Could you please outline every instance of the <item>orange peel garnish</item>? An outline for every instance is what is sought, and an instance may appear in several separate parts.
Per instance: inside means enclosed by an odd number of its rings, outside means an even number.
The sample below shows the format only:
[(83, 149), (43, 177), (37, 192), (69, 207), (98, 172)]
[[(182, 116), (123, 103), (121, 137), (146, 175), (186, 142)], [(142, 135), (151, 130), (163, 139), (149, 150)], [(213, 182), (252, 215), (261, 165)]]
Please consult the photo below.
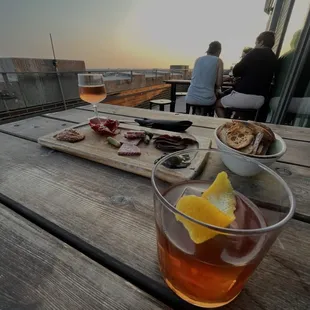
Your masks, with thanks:
[[(203, 193), (202, 197), (191, 195), (181, 197), (178, 202), (176, 208), (178, 210), (184, 214), (202, 222), (219, 227), (228, 227), (235, 219), (234, 213), (236, 205), (236, 200), (233, 189), (225, 171), (218, 174), (218, 175), (212, 185)], [(192, 241), (198, 244), (202, 243), (216, 236), (218, 232), (196, 223), (176, 213), (176, 220), (181, 222), (187, 230)]]

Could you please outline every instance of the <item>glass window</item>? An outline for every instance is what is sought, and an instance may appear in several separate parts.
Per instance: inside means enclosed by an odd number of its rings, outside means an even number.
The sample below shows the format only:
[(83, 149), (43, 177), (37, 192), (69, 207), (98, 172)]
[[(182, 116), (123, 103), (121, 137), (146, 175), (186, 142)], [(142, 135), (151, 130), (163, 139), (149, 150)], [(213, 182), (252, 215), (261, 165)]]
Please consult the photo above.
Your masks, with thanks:
[[(308, 13), (310, 1), (295, 1), (295, 4), (290, 19), (281, 50), (276, 71), (274, 85), (272, 92), (272, 97), (270, 101), (270, 105), (271, 113), (274, 113), (278, 107), (281, 92), (284, 86), (285, 80), (290, 73), (290, 66), (295, 56), (296, 48)], [(309, 118), (310, 120), (310, 52), (300, 75), (284, 120), (282, 124), (298, 126), (310, 126)]]

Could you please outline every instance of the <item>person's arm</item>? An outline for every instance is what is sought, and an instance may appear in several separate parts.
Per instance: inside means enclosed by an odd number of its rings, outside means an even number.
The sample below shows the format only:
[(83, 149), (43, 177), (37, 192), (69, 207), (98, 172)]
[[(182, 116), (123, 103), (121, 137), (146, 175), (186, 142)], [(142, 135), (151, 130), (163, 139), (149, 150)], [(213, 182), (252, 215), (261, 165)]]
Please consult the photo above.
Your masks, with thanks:
[(223, 62), (219, 57), (217, 65), (217, 71), (216, 86), (215, 84), (216, 88), (216, 93), (218, 93), (221, 89), (223, 82), (223, 70), (224, 64), (223, 66)]
[(253, 51), (243, 57), (240, 62), (235, 65), (233, 69), (233, 73), (234, 77), (241, 77), (245, 74), (244, 73), (251, 62), (255, 53), (254, 54)]
[(223, 61), (219, 58), (217, 65), (217, 74), (216, 83), (216, 87), (219, 88), (222, 86), (223, 82), (223, 70), (224, 64), (223, 66)]

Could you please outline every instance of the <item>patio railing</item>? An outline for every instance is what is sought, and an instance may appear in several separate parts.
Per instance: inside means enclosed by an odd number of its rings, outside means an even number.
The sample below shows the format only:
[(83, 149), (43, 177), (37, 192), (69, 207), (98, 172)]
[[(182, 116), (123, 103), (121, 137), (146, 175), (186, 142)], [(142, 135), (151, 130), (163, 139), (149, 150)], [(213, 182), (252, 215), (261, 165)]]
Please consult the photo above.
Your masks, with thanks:
[(147, 83), (152, 85), (161, 84), (166, 79), (180, 79), (189, 78), (191, 74), (190, 70), (150, 69), (106, 69), (102, 70), (92, 69), (83, 71), (21, 72), (0, 72), (0, 120), (4, 120), (14, 118), (20, 116), (30, 115), (57, 110), (70, 108), (82, 104), (78, 93), (77, 74), (82, 72), (97, 73), (101, 73), (104, 75), (108, 90), (108, 94), (114, 93), (118, 90), (122, 91), (127, 89), (140, 88), (144, 81), (152, 81)]

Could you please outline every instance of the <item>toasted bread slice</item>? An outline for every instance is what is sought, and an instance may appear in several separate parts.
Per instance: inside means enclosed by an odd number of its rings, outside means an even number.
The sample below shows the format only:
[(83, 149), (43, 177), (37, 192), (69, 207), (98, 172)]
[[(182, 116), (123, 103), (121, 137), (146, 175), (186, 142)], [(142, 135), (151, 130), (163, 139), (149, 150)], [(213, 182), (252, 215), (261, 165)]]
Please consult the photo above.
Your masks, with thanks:
[(255, 122), (253, 122), (253, 125), (256, 126), (256, 130), (259, 132), (262, 132), (264, 135), (264, 139), (265, 139), (272, 142), (275, 140), (275, 136), (272, 130), (267, 126), (261, 123)]
[(262, 143), (260, 143), (256, 153), (256, 155), (262, 155), (263, 150), (264, 148), (264, 144)]
[(255, 137), (253, 145), (252, 155), (253, 153), (254, 155), (257, 154), (257, 151), (260, 144), (263, 139), (264, 135), (262, 132), (259, 132)]
[(227, 128), (225, 126), (221, 126), (223, 127), (219, 128), (218, 133), (218, 138), (225, 144), (227, 144)]
[(231, 147), (238, 150), (244, 148), (249, 145), (252, 141), (254, 137), (254, 135), (247, 133), (249, 132), (241, 131), (237, 131), (239, 132), (228, 133), (227, 136), (227, 144)]
[(241, 152), (247, 154), (252, 154), (253, 152), (254, 145), (253, 144), (253, 140), (252, 143), (251, 143), (247, 146), (241, 149), (238, 150)]

